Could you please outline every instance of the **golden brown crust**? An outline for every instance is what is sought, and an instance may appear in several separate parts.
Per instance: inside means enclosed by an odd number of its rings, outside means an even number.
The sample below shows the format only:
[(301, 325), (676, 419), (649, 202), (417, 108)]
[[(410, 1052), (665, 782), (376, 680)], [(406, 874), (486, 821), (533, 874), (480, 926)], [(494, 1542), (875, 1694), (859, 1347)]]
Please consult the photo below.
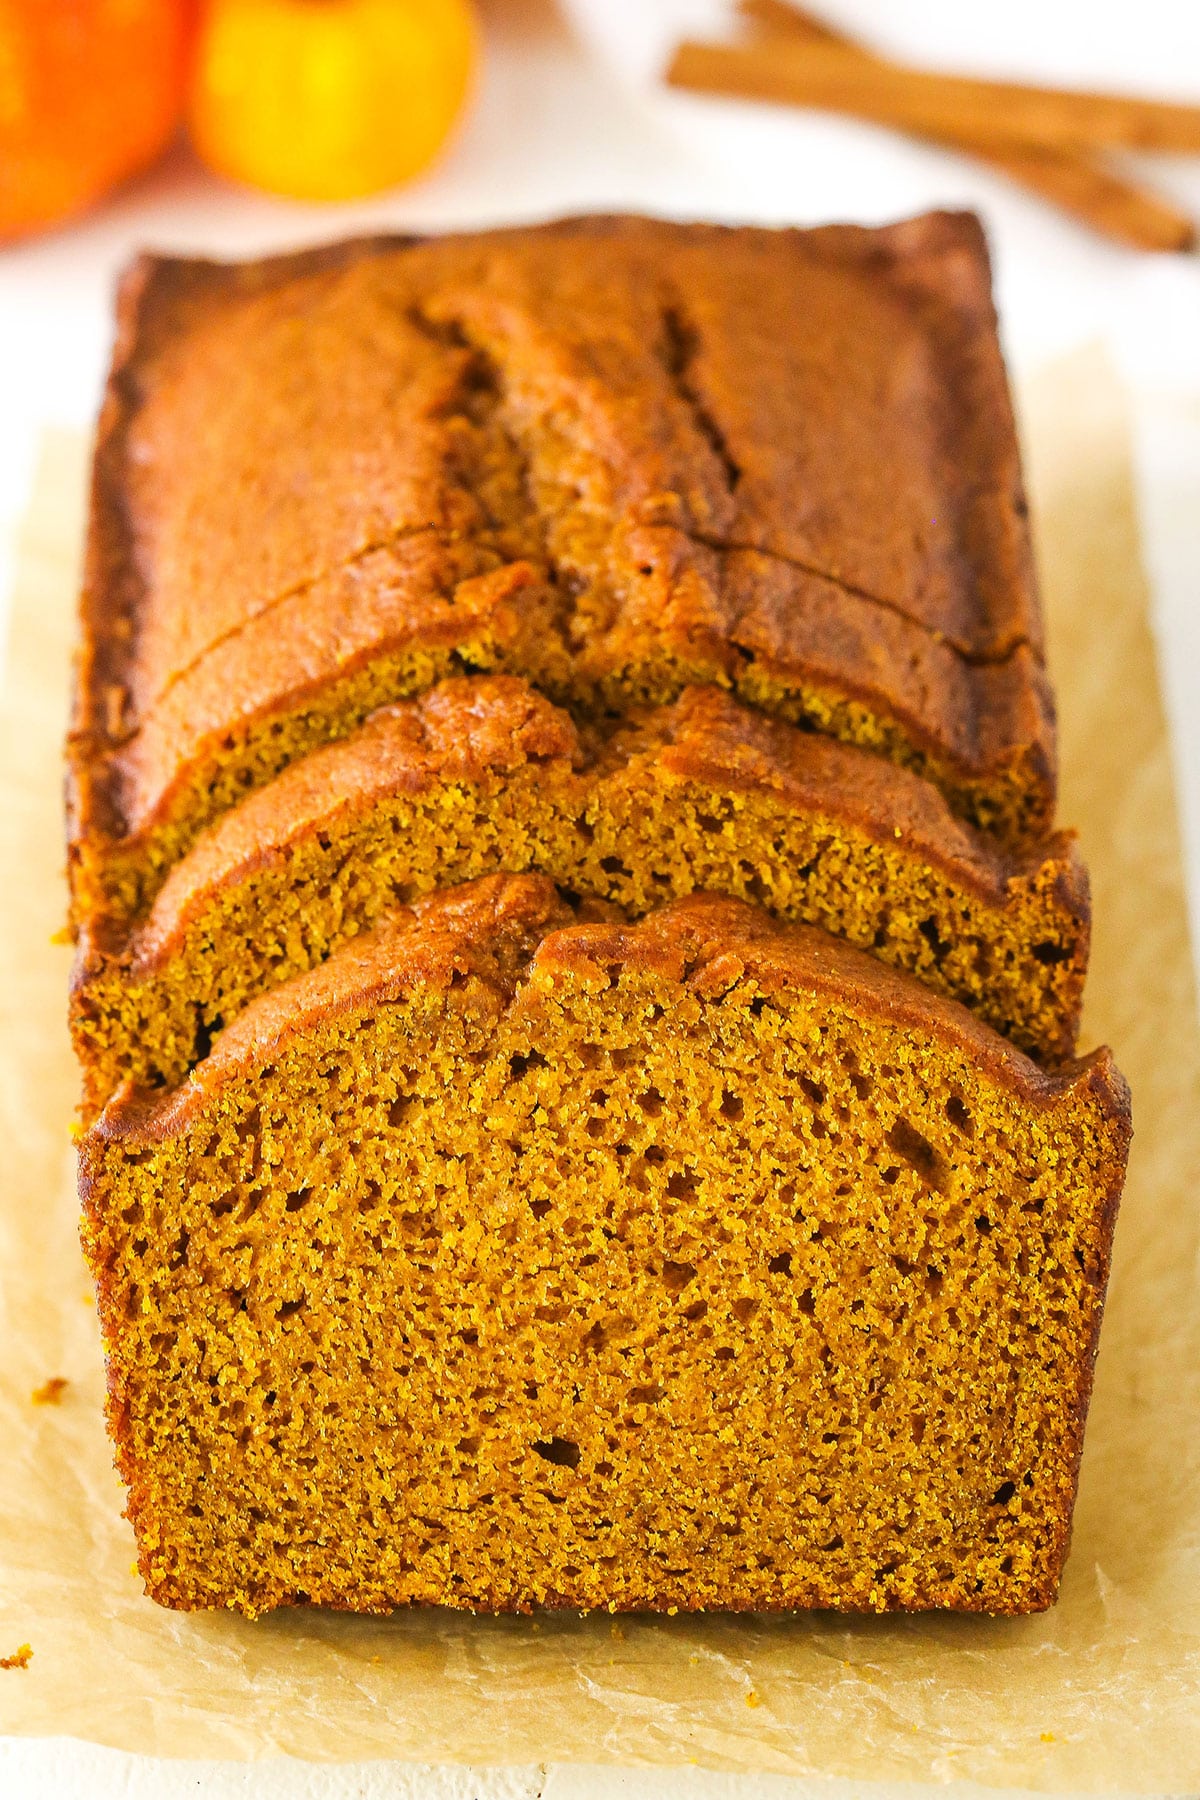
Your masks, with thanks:
[(865, 728), (836, 710), (859, 705), (883, 720), (872, 746), (927, 768), (968, 811), (987, 814), (985, 793), (1020, 791), (1019, 829), (1045, 825), (1053, 805), (1053, 733), (1013, 432), (978, 225), (963, 216), (935, 215), (881, 231), (759, 232), (605, 219), (427, 242), (374, 240), (241, 269), (144, 260), (122, 288), (117, 354), (99, 429), (72, 754), (74, 857), (98, 834), (131, 840), (173, 816), (237, 732), (267, 733), (354, 673), (401, 655), (435, 658), (417, 687), (465, 662), (520, 670), (563, 698), (607, 706), (656, 681), (665, 699), (690, 677), (733, 684), (756, 703), (848, 736)]
[(146, 608), (146, 579), (137, 562), (132, 494), (129, 490), (129, 429), (143, 402), (148, 367), (171, 346), (202, 323), (210, 307), (245, 301), (298, 280), (314, 280), (375, 249), (397, 250), (419, 240), (388, 237), (334, 245), (257, 262), (230, 264), (141, 254), (127, 269), (118, 286), (112, 359), (97, 426), (89, 510), (87, 552), (81, 598), (80, 656), (74, 698), (73, 733), (86, 743), (119, 742), (131, 724), (128, 688), (136, 659), (137, 636)]
[(226, 1083), (275, 1058), (290, 1040), (329, 1019), (369, 1011), (422, 990), (438, 995), (469, 980), (489, 988), (497, 1007), (521, 1006), (521, 993), (566, 972), (602, 987), (621, 968), (650, 971), (713, 1002), (747, 975), (768, 998), (797, 990), (823, 993), (842, 1007), (905, 1026), (964, 1050), (983, 1073), (1031, 1104), (1049, 1104), (1080, 1084), (1093, 1089), (1114, 1119), (1129, 1119), (1128, 1090), (1106, 1049), (1056, 1071), (1045, 1071), (962, 1007), (817, 928), (779, 923), (756, 908), (725, 897), (698, 894), (676, 901), (634, 925), (563, 923), (568, 914), (554, 884), (546, 877), (497, 875), (432, 894), (387, 916), (375, 930), (342, 946), (326, 962), (259, 997), (215, 1040), (209, 1055), (182, 1087), (163, 1095), (124, 1089), (110, 1102), (92, 1129), (99, 1141), (117, 1137), (151, 1142), (182, 1131)]

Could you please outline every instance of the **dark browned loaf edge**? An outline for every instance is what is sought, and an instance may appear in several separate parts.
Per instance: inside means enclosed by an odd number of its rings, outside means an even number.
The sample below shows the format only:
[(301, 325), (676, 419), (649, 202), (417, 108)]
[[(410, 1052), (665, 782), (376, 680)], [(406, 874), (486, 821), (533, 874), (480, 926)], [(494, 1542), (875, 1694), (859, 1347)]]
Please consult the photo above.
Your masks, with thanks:
[[(132, 558), (123, 479), (124, 434), (139, 401), (139, 369), (146, 356), (208, 307), (228, 297), (258, 293), (320, 271), (341, 268), (382, 252), (417, 247), (430, 240), (407, 235), (376, 235), (249, 264), (143, 255), (124, 276), (118, 295), (116, 345), (97, 430), (69, 750), (68, 789), (68, 857), (74, 867), (86, 841), (136, 839), (138, 831), (124, 810), (120, 764), (130, 729), (125, 700), (128, 659), (136, 642), (140, 587)], [(838, 225), (797, 233), (809, 251), (869, 266), (921, 269), (925, 257), (948, 259), (939, 279), (959, 337), (953, 349), (964, 369), (963, 425), (980, 468), (998, 456), (1015, 457), (1015, 432), (991, 297), (989, 259), (979, 222), (970, 214), (933, 213), (878, 229)], [(1012, 595), (1029, 627), (1026, 636), (1012, 640), (1003, 661), (962, 662), (991, 686), (979, 687), (971, 733), (985, 746), (1001, 712), (1008, 719), (998, 728), (1019, 733), (1026, 779), (1042, 794), (1039, 830), (1051, 819), (1056, 776), (1052, 693), (1041, 662), (1040, 612), (1027, 540), (1005, 554), (1018, 565)], [(521, 230), (592, 237), (645, 227), (643, 219), (597, 216), (563, 220)], [(879, 630), (907, 632), (933, 657), (950, 653), (927, 628), (884, 616)], [(867, 643), (857, 626), (847, 626), (847, 656), (864, 659)], [(850, 702), (868, 701), (870, 691), (851, 677), (841, 683)], [(694, 225), (662, 227), (718, 236), (744, 228)], [(911, 719), (905, 728), (922, 754), (932, 746)], [(988, 767), (986, 747), (974, 773)]]
[[(562, 923), (569, 913), (552, 882), (542, 876), (490, 876), (426, 897), (335, 952), (328, 962), (259, 997), (215, 1040), (208, 1059), (174, 1092), (120, 1091), (84, 1136), (80, 1160), (80, 1193), (85, 1217), (95, 1226), (101, 1217), (100, 1167), (108, 1146), (121, 1145), (134, 1154), (186, 1131), (225, 1087), (267, 1066), (293, 1041), (327, 1021), (375, 1011), (423, 989), (442, 995), (472, 976), (497, 992), (505, 1008), (515, 1007), (531, 977), (565, 967), (602, 978), (617, 965), (667, 979), (714, 1004), (748, 975), (763, 996), (786, 998), (789, 991), (823, 994), (843, 1008), (940, 1040), (966, 1053), (992, 1080), (1032, 1107), (1050, 1106), (1069, 1090), (1089, 1089), (1113, 1127), (1116, 1155), (1102, 1196), (1102, 1262), (1092, 1281), (1097, 1305), (1090, 1340), (1081, 1347), (1073, 1399), (1070, 1491), (1055, 1520), (1058, 1536), (1046, 1586), (1028, 1594), (1020, 1611), (1038, 1612), (1053, 1605), (1067, 1552), (1115, 1226), (1132, 1126), (1129, 1088), (1106, 1047), (1050, 1073), (957, 1005), (817, 928), (782, 924), (743, 902), (709, 895), (690, 895), (631, 925), (620, 923)], [(130, 1441), (119, 1375), (110, 1364), (109, 1419), (119, 1469), (130, 1488), (127, 1514), (135, 1524), (147, 1501)], [(106, 1268), (93, 1265), (106, 1344), (117, 1343), (123, 1326)], [(328, 1603), (355, 1611), (353, 1595)], [(167, 1605), (182, 1603), (162, 1591), (154, 1596)]]

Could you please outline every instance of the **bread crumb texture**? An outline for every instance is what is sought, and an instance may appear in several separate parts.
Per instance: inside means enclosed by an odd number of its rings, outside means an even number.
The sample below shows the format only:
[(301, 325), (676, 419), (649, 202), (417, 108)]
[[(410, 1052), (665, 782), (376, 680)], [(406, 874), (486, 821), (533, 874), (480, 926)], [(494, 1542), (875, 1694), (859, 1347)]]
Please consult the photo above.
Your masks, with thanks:
[(752, 900), (786, 919), (821, 925), (964, 1003), (1023, 1048), (1053, 1063), (1072, 1054), (1086, 968), (1090, 918), (1086, 877), (1071, 837), (1062, 833), (1015, 856), (957, 819), (932, 785), (871, 755), (753, 713), (718, 690), (697, 688), (584, 744), (568, 715), (516, 677), (476, 677), (445, 681), (420, 700), (387, 707), (351, 737), (304, 758), (219, 820), (173, 871), (142, 927), (103, 948), (103, 932), (89, 933), (76, 968), (71, 1020), (93, 1114), (126, 1075), (145, 1084), (177, 1084), (219, 1028), (259, 992), (315, 964), (398, 902), (493, 871), (542, 871), (573, 891), (603, 897), (637, 916), (697, 888)]
[(740, 902), (697, 895), (636, 924), (580, 922), (548, 881), (488, 878), (390, 915), (319, 968), (254, 1001), (185, 1086), (164, 1096), (126, 1091), (88, 1132), (83, 1151), (87, 1251), (97, 1280), (110, 1362), (110, 1416), (148, 1592), (169, 1606), (262, 1609), (305, 1600), (372, 1612), (415, 1601), (476, 1609), (898, 1607), (1027, 1612), (1052, 1602), (1064, 1556), (1128, 1124), (1127, 1095), (1105, 1052), (1051, 1076), (952, 1004), (820, 932), (777, 924)]

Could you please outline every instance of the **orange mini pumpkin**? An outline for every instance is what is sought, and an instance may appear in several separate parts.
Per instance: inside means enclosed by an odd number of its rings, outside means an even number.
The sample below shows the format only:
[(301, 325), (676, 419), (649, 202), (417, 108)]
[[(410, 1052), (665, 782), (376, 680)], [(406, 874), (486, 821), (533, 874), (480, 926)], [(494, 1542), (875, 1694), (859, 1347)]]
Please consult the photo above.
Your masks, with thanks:
[(176, 131), (183, 99), (187, 12), (184, 0), (0, 0), (0, 238), (13, 237), (53, 224), (84, 208), (121, 180), (151, 164)]
[(201, 24), (190, 105), (191, 134), (199, 154), (219, 173), (275, 193), (306, 199), (331, 200), (352, 198), (395, 185), (423, 170), (439, 152), (464, 104), (477, 56), (477, 31), (469, 0), (209, 0)]

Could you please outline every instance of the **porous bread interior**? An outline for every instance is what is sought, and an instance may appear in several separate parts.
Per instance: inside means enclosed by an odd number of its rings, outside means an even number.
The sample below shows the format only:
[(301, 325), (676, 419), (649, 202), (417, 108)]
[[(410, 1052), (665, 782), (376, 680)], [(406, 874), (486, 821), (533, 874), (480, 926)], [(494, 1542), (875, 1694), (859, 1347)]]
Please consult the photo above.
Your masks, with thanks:
[(1065, 1549), (1107, 1254), (1106, 1182), (1124, 1151), (1085, 1081), (1040, 1101), (992, 1081), (965, 1050), (810, 992), (765, 998), (748, 975), (718, 1001), (648, 971), (620, 966), (530, 977), (513, 1003), (485, 979), (323, 1022), (216, 1090), (176, 1136), (94, 1139), (86, 1234), (109, 1340), (111, 1420), (149, 1592), (169, 1606), (262, 1609), (300, 1599), (373, 1611), (412, 1601), (489, 1610), (548, 1604), (606, 1608), (947, 1607), (1021, 1613), (1051, 1603)]
[(898, 721), (885, 717), (860, 700), (835, 695), (808, 684), (789, 686), (750, 666), (736, 681), (736, 690), (742, 699), (770, 714), (880, 754), (931, 781), (944, 794), (955, 812), (981, 830), (989, 831), (1006, 844), (1020, 844), (1050, 829), (1053, 809), (1040, 789), (1038, 774), (1027, 755), (1017, 755), (1005, 765), (973, 780), (933, 753), (917, 746)]
[(71, 871), (74, 918), (134, 919), (149, 906), (171, 867), (188, 852), (205, 826), (249, 792), (266, 784), (290, 762), (325, 743), (346, 736), (383, 703), (426, 690), (461, 667), (460, 660), (448, 652), (420, 651), (382, 657), (309, 696), (301, 709), (226, 735), (223, 745), (182, 788), (166, 818), (144, 834), (118, 838), (94, 828), (79, 840)]
[(347, 736), (380, 704), (425, 691), (454, 672), (503, 671), (531, 677), (552, 700), (568, 705), (584, 720), (624, 715), (644, 706), (667, 704), (693, 683), (730, 686), (740, 697), (767, 713), (877, 753), (928, 778), (945, 793), (957, 813), (1008, 843), (1022, 843), (1051, 822), (1017, 766), (971, 783), (914, 746), (902, 729), (860, 702), (828, 696), (815, 688), (777, 684), (749, 674), (730, 683), (717, 667), (668, 659), (595, 684), (560, 678), (537, 657), (479, 643), (450, 651), (384, 656), (306, 698), (300, 709), (229, 731), (179, 789), (165, 815), (142, 834), (119, 839), (93, 832), (81, 843), (72, 873), (76, 916), (128, 920), (140, 916), (152, 902), (170, 868), (188, 852), (204, 828), (248, 792), (265, 784), (296, 758), (321, 745)]
[(93, 1114), (127, 1075), (139, 1084), (177, 1084), (203, 1053), (210, 1037), (257, 993), (317, 963), (399, 901), (496, 871), (539, 871), (574, 891), (610, 900), (636, 916), (696, 888), (751, 900), (783, 918), (822, 926), (967, 1005), (1021, 1047), (1053, 1063), (1071, 1054), (1087, 943), (1078, 918), (1056, 893), (1054, 864), (1011, 878), (1005, 904), (998, 904), (939, 868), (840, 819), (796, 812), (764, 795), (666, 780), (650, 752), (612, 747), (609, 769), (588, 781), (562, 766), (528, 766), (472, 784), (444, 780), (423, 795), (394, 795), (331, 828), (309, 835), (208, 902), (167, 962), (142, 975), (113, 960), (73, 998), (72, 1025), (85, 1077), (85, 1110)]

